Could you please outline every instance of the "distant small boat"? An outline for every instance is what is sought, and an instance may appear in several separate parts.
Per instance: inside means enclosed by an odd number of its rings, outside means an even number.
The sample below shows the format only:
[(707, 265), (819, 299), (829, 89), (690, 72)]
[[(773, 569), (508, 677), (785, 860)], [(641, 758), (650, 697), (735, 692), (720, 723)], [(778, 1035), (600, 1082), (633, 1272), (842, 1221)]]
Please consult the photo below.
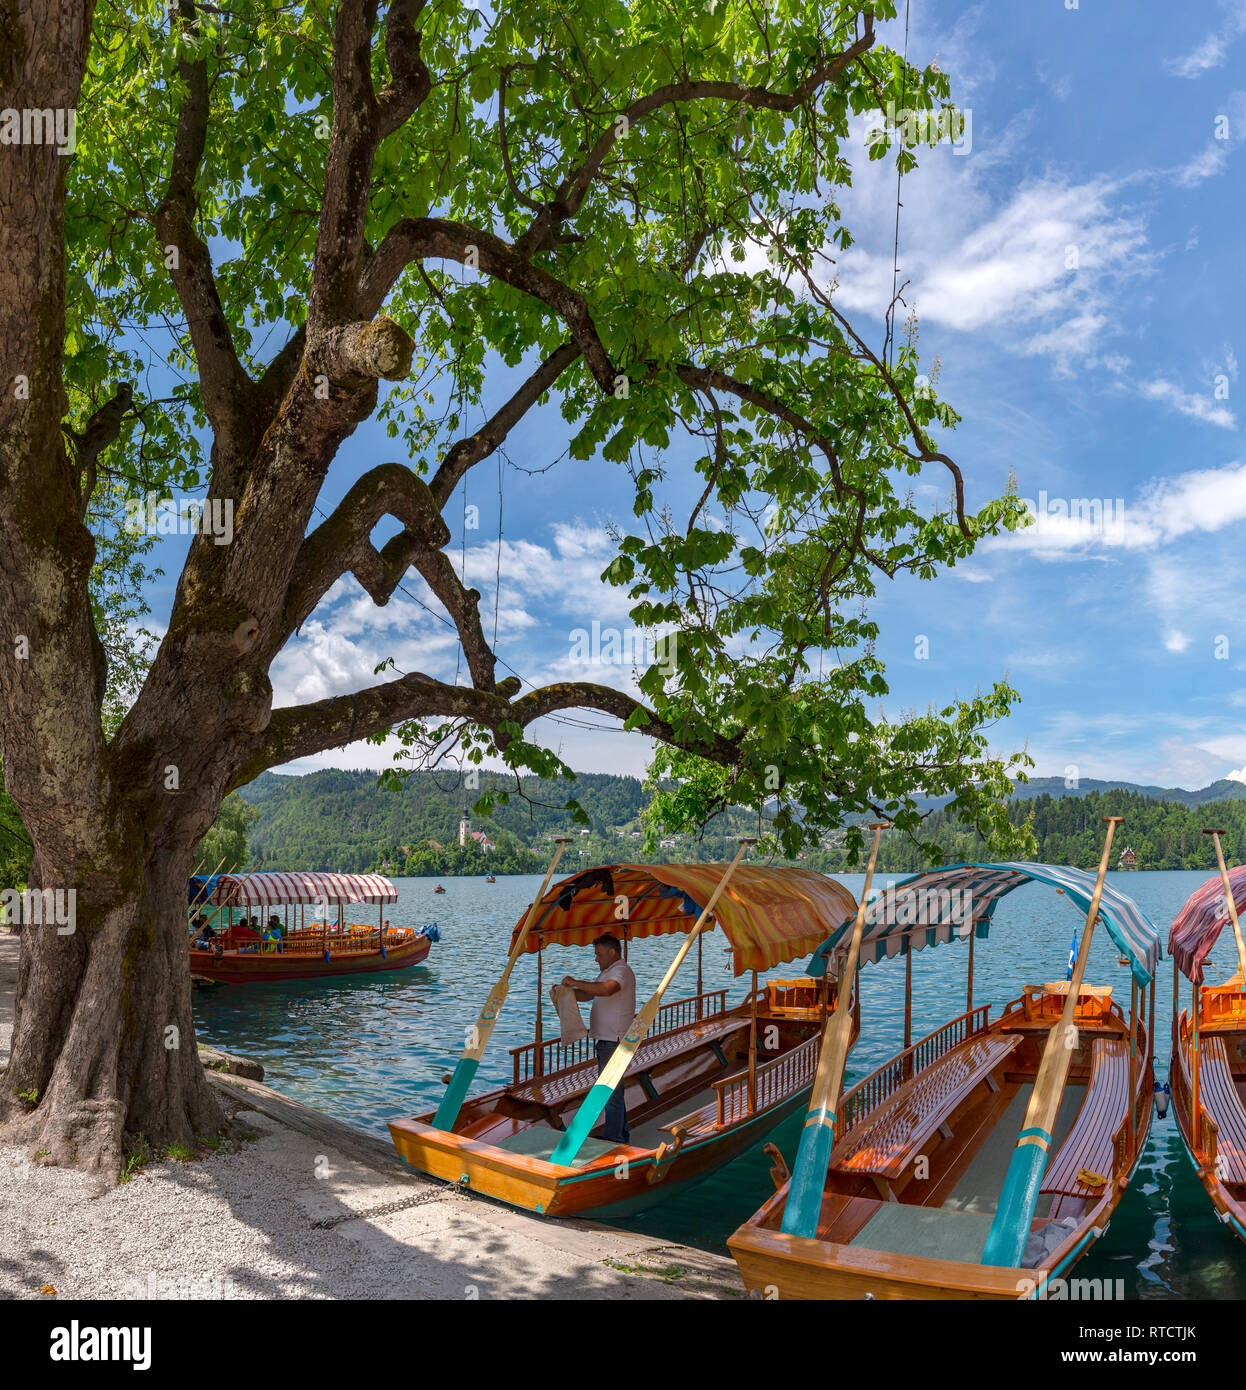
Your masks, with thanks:
[(485, 881), (489, 883), (493, 883), (496, 882), (496, 877), (493, 874), (487, 875)]
[(435, 893), (443, 893), (446, 891), (442, 885), (437, 884), (432, 891)]

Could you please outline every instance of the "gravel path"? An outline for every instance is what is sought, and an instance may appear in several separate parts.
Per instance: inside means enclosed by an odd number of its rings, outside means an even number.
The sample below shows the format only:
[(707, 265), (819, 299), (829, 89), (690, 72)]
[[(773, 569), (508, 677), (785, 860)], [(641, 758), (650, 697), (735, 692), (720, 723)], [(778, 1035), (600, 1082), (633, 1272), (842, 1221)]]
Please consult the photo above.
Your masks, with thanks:
[[(269, 1114), (243, 1108), (236, 1118), (255, 1138), (197, 1163), (162, 1162), (116, 1186), (80, 1173), (35, 1165), (19, 1149), (0, 1147), (0, 1297), (5, 1299), (71, 1298), (253, 1299), (258, 1298), (384, 1299), (435, 1298), (671, 1299), (743, 1296), (732, 1261), (584, 1222), (548, 1222), (403, 1173), (383, 1171), (389, 1164), (352, 1141), (369, 1139), (337, 1125), (341, 1149), (326, 1141), (325, 1119), (282, 1099), (278, 1114), (307, 1117), (310, 1134)], [(0, 932), (0, 1065), (7, 1058), (17, 941)]]

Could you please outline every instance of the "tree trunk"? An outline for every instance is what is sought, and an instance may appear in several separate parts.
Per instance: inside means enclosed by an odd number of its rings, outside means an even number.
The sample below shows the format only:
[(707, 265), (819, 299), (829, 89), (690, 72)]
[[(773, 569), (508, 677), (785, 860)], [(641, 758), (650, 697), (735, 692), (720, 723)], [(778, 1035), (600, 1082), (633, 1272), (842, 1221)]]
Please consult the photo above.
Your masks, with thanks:
[(38, 860), (32, 872), (31, 888), (94, 880), (97, 886), (74, 902), (72, 932), (51, 922), (23, 926), (12, 1051), (4, 1080), (2, 1137), (21, 1143), (48, 1163), (115, 1173), (122, 1168), (126, 1148), (144, 1141), (158, 1153), (177, 1143), (189, 1147), (220, 1130), (225, 1118), (198, 1058), (191, 1013), (186, 918), (186, 889), (192, 850), (160, 850), (109, 875), (58, 865), (57, 884), (46, 883)]

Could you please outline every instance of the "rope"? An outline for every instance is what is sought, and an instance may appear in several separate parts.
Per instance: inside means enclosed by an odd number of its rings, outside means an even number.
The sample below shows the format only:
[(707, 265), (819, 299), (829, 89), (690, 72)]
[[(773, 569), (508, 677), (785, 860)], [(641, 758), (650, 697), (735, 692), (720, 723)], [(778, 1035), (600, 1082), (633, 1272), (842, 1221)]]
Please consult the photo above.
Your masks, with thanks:
[[(894, 314), (898, 284), (898, 247), (901, 203), (902, 157), (904, 152), (903, 135), (901, 134), (897, 165), (896, 203), (893, 257), (893, 281), (892, 294), (887, 313), (886, 350), (889, 368), (894, 365)], [(910, 0), (906, 0), (905, 11), (905, 35), (903, 56), (904, 60), (902, 83), (902, 104), (906, 97), (907, 71), (907, 54), (909, 38), (910, 10)], [(904, 117), (903, 104), (900, 117)]]

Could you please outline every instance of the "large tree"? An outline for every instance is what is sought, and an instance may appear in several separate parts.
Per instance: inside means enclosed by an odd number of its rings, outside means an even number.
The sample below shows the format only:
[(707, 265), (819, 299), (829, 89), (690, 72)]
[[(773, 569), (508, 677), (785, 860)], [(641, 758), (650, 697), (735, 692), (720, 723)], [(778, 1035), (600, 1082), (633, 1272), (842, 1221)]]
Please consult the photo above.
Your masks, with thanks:
[[(76, 893), (76, 930), (25, 930), (11, 1058), (0, 1099), (6, 1131), (59, 1163), (116, 1168), (126, 1135), (186, 1144), (221, 1121), (193, 1047), (183, 905), (195, 848), (229, 792), (267, 768), (387, 731), (547, 773), (558, 761), (525, 733), (551, 711), (596, 709), (668, 747), (685, 789), (664, 810), (693, 820), (722, 801), (774, 807), (787, 850), (880, 808), (909, 829), (919, 822), (910, 794), (951, 795), (956, 811), (1000, 831), (1009, 764), (990, 755), (986, 730), (1014, 699), (1007, 682), (937, 711), (887, 719), (868, 603), (881, 576), (931, 575), (1020, 514), (1007, 497), (972, 511), (958, 469), (931, 433), (956, 419), (923, 383), (913, 333), (856, 329), (836, 302), (833, 255), (851, 243), (835, 199), (851, 177), (850, 119), (887, 107), (934, 110), (951, 100), (943, 74), (904, 63), (875, 33), (895, 6), (831, 0), (532, 0), (495, 14), (435, 0), (303, 0), (230, 9), (196, 0), (0, 1), (0, 105), (18, 110), (77, 110), (77, 150), (0, 142), (0, 581), (8, 651), (0, 662), (3, 773), (35, 845), (31, 884)], [(669, 658), (646, 671), (637, 694), (583, 681), (529, 688), (500, 673), (477, 603), (449, 547), (455, 487), (551, 396), (567, 425), (566, 470), (596, 456), (614, 464), (637, 517), (606, 577), (631, 592), (636, 621), (678, 634)], [(233, 542), (193, 539), (159, 648), (118, 729), (108, 721), (109, 662), (89, 592), (97, 548), (88, 518), (101, 485), (135, 496), (195, 486), (234, 508)], [(413, 570), (455, 628), (469, 683), (408, 672), (309, 706), (273, 709), (270, 664), (344, 574), (383, 605)], [(327, 517), (316, 512), (329, 467), (353, 432), (379, 411), (400, 457), (363, 468)], [(144, 391), (152, 332), (185, 385)], [(923, 512), (910, 489), (925, 468), (947, 480), (947, 503)]]

